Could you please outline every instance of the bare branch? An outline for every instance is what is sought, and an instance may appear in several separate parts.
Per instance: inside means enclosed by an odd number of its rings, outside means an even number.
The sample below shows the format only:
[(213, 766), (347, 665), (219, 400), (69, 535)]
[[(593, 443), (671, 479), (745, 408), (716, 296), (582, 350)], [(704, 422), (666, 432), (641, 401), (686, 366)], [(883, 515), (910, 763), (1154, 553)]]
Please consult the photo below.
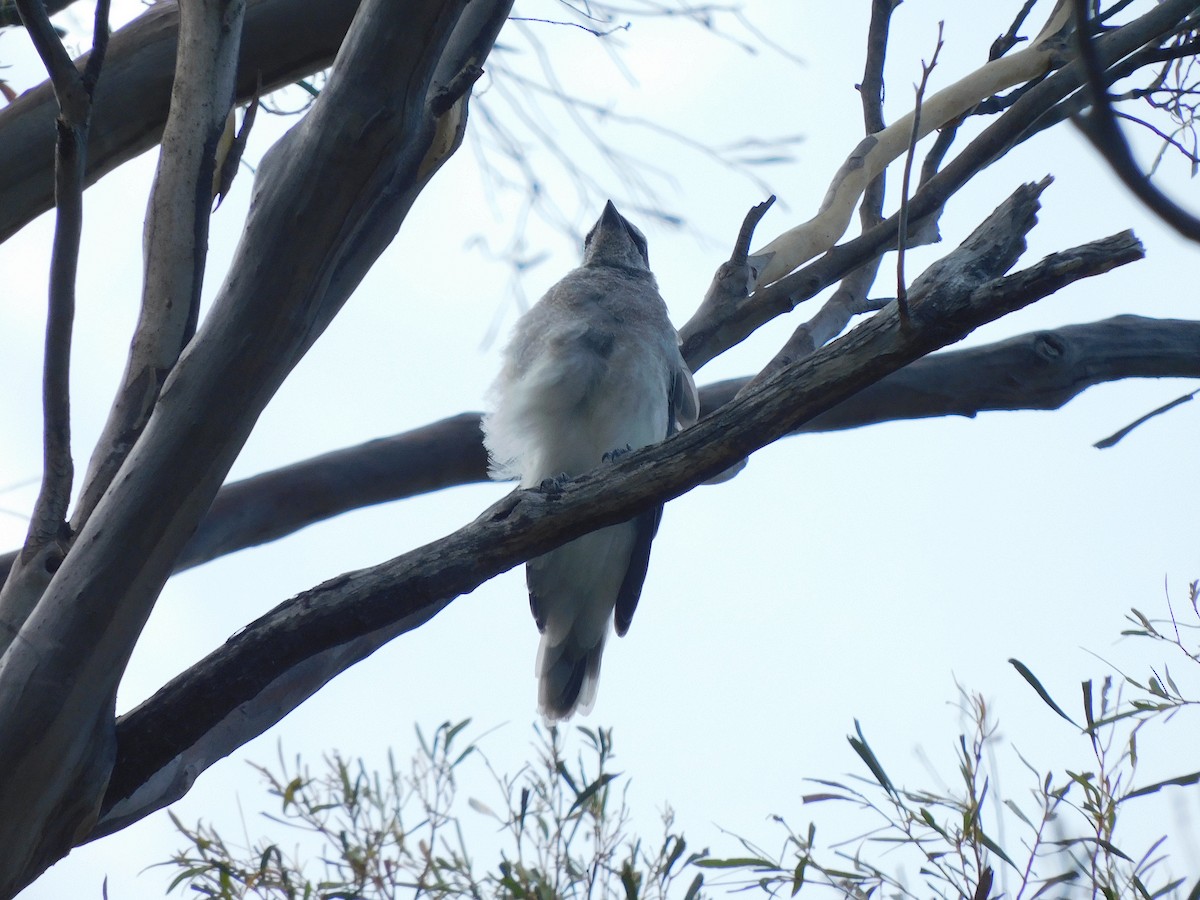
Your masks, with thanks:
[[(0, 721), (23, 724), (21, 729), (0, 729), (0, 821), (0, 896), (10, 896), (61, 855), (93, 825), (114, 749), (113, 698), (133, 647), (181, 550), (207, 510), (261, 411), (277, 387), (324, 329), (398, 230), (419, 191), (453, 144), (441, 142), (440, 120), (430, 112), (430, 98), (453, 75), (488, 52), (510, 7), (508, 0), (473, 0), (469, 3), (407, 0), (399, 11), (394, 0), (364, 0), (327, 85), (308, 115), (266, 155), (256, 174), (256, 197), (228, 277), (181, 362), (171, 372), (146, 428), (0, 665)], [(336, 166), (339, 178), (324, 177)]]
[[(1098, 322), (1040, 331), (969, 349), (947, 351), (926, 357), (881, 380), (795, 430), (797, 434), (847, 430), (892, 421), (953, 416), (974, 417), (983, 411), (1056, 410), (1092, 386), (1132, 378), (1200, 378), (1200, 323), (1183, 320), (1158, 320), (1125, 315)], [(480, 440), (479, 413), (466, 412), (411, 431), (331, 452), (225, 485), (178, 561), (177, 572), (240, 550), (283, 538), (307, 526), (359, 508), (461, 485), (488, 481), (486, 455)], [(746, 376), (701, 387), (702, 415), (708, 415), (734, 398), (751, 380)], [(5, 575), (18, 553), (0, 554), (0, 579)]]
[(94, 449), (72, 523), (75, 531), (81, 530), (144, 428), (157, 402), (159, 391), (196, 327), (208, 244), (211, 192), (216, 166), (216, 149), (233, 102), (236, 71), (246, 0), (196, 0), (182, 7), (175, 85), (145, 220), (143, 289), (140, 311), (123, 377), (100, 438)]
[[(4, 28), (24, 25), (18, 3), (14, 0), (0, 0), (0, 28)], [(65, 9), (76, 0), (43, 0), (43, 5), (48, 16), (52, 16)]]
[(1139, 418), (1130, 424), (1120, 429), (1112, 435), (1097, 442), (1093, 446), (1097, 449), (1107, 449), (1115, 445), (1134, 430), (1146, 422), (1192, 400), (1200, 391), (1193, 391), (1155, 409)]
[[(867, 294), (874, 283), (882, 257), (877, 256), (844, 276), (836, 291), (815, 315), (797, 327), (783, 347), (759, 373), (755, 380), (764, 379), (783, 366), (809, 355), (842, 332), (854, 314), (863, 311)], [(873, 0), (867, 39), (867, 49), (862, 82), (859, 88), (866, 136), (883, 130), (884, 65), (892, 13), (898, 5), (897, 0)], [(865, 188), (859, 210), (861, 232), (868, 231), (883, 222), (882, 212), (886, 189), (886, 170), (882, 170)]]
[[(775, 256), (763, 274), (764, 285), (776, 281), (833, 245), (848, 226), (853, 209), (866, 186), (876, 175), (904, 153), (914, 129), (914, 114), (910, 113), (886, 128), (860, 142), (834, 177), (817, 217), (789, 230), (764, 247), (762, 252), (774, 252)], [(924, 106), (925, 124), (916, 129), (919, 138), (973, 106), (982, 99), (995, 94), (1007, 87), (1037, 78), (1060, 63), (1061, 55), (1057, 42), (1050, 39), (1069, 21), (1070, 11), (1065, 0), (1060, 0), (1037, 38), (1028, 49), (991, 61), (928, 99)]]
[(909, 224), (908, 218), (909, 208), (908, 202), (912, 169), (920, 127), (922, 110), (929, 77), (934, 69), (943, 46), (944, 22), (939, 21), (935, 49), (929, 62), (922, 61), (922, 75), (919, 83), (916, 87), (912, 123), (912, 131), (903, 169), (898, 228), (896, 273), (897, 283), (897, 294), (896, 299), (902, 323), (906, 322), (908, 313), (907, 298), (907, 284), (905, 276), (905, 262)]
[[(175, 799), (204, 767), (224, 756), (286, 714), (293, 703), (317, 689), (307, 670), (311, 661), (322, 679), (355, 663), (355, 656), (385, 633), (394, 634), (428, 619), (455, 597), (527, 559), (597, 527), (626, 520), (644, 509), (685, 492), (886, 374), (1000, 316), (1024, 306), (1074, 280), (1141, 258), (1141, 245), (1128, 233), (1054, 255), (1018, 274), (980, 284), (964, 276), (973, 268), (966, 257), (950, 261), (941, 269), (946, 277), (913, 289), (910, 328), (901, 330), (894, 305), (810, 358), (785, 369), (693, 427), (578, 478), (557, 491), (517, 490), (454, 534), (378, 566), (338, 577), (285, 603), (233, 636), (225, 645), (126, 716), (118, 724), (121, 749), (98, 834), (109, 817), (126, 824)], [(997, 251), (982, 245), (964, 245), (962, 256), (992, 256)]]
[(51, 78), (59, 108), (56, 120), (55, 173), (56, 218), (51, 260), (43, 374), (43, 472), (20, 562), (0, 585), (0, 654), (6, 648), (32, 610), (64, 555), (69, 538), (66, 520), (74, 476), (70, 431), (70, 354), (75, 306), (75, 291), (83, 216), (82, 200), (93, 94), (108, 45), (108, 0), (99, 0), (96, 6), (94, 44), (89, 63), (81, 74), (76, 68), (54, 30), (41, 0), (19, 0), (20, 13)]
[(999, 36), (993, 43), (989, 51), (989, 59), (994, 59), (1002, 57), (1007, 53), (1023, 39), (1018, 37), (1018, 33), (1035, 4), (1037, 0), (1026, 0), (1005, 33)]
[(745, 216), (734, 245), (729, 260), (719, 265), (696, 313), (680, 333), (685, 345), (687, 340), (686, 333), (692, 322), (721, 319), (736, 315), (738, 310), (753, 290), (763, 266), (770, 258), (758, 255), (750, 257), (747, 253), (755, 228), (776, 200), (773, 194), (765, 201), (751, 208)]

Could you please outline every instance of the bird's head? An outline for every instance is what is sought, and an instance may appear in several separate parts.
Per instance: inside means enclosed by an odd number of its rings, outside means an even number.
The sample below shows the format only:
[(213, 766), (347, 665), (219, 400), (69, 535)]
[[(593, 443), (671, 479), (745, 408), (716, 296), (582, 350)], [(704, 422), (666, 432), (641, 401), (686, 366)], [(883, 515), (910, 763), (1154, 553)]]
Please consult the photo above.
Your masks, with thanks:
[(606, 204), (602, 215), (586, 236), (584, 244), (583, 265), (615, 267), (628, 270), (649, 272), (648, 254), (646, 238), (639, 229), (622, 216), (610, 200)]

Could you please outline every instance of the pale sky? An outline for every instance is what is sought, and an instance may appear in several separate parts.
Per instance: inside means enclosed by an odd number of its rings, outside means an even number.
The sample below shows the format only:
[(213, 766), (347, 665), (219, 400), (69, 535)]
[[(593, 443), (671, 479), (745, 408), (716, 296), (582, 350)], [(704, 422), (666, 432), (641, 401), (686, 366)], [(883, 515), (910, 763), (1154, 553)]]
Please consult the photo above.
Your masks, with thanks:
[[(1200, 407), (1189, 403), (1102, 452), (1091, 444), (1196, 385), (1145, 381), (1094, 388), (1059, 411), (892, 424), (840, 434), (788, 439), (758, 453), (733, 482), (699, 489), (667, 506), (638, 613), (626, 638), (609, 640), (596, 709), (582, 724), (611, 727), (639, 823), (653, 837), (658, 808), (670, 802), (691, 845), (735, 854), (717, 826), (776, 845), (772, 812), (799, 826), (827, 810), (801, 806), (807, 779), (865, 772), (845, 741), (857, 718), (895, 781), (929, 786), (921, 753), (950, 781), (959, 727), (955, 681), (989, 698), (1005, 738), (1041, 768), (1088, 767), (1088, 743), (1046, 709), (1006, 661), (1021, 658), (1074, 715), (1081, 681), (1112, 673), (1099, 656), (1141, 677), (1166, 651), (1117, 639), (1129, 607), (1164, 616), (1164, 582), (1179, 609), (1200, 569), (1195, 528), (1200, 489), (1194, 476)], [(512, 230), (517, 198), (487, 196), (468, 146), (434, 180), (371, 275), (268, 407), (230, 477), (236, 478), (482, 406), (500, 358), (493, 323), (506, 335), (517, 313), (506, 268), (469, 243), (481, 235), (498, 251)], [(747, 1), (747, 16), (802, 63), (761, 47), (753, 54), (680, 22), (638, 23), (620, 38), (632, 85), (591, 36), (578, 29), (536, 25), (565, 83), (624, 115), (643, 116), (711, 144), (800, 133), (793, 162), (759, 170), (781, 200), (759, 229), (760, 243), (813, 214), (835, 170), (862, 134), (858, 99), (867, 3)], [(389, 745), (402, 760), (415, 749), (412, 727), (471, 717), (480, 731), (501, 725), (482, 745), (498, 769), (513, 771), (526, 759), (537, 709), (533, 665), (537, 639), (519, 569), (491, 581), (332, 683), (277, 727), (207, 772), (173, 811), (185, 821), (212, 820), (232, 839), (269, 833), (257, 811), (272, 806), (247, 762), (333, 751), (381, 762)], [(1071, 287), (968, 338), (972, 343), (1124, 313), (1196, 319), (1195, 250), (1144, 213), (1067, 125), (1016, 150), (952, 200), (941, 223), (945, 244), (912, 253), (910, 274), (947, 251), (1020, 183), (1055, 175), (1021, 268), (1051, 252), (1132, 227), (1147, 247), (1146, 260)], [(462, 526), (510, 488), (479, 484), (357, 512), (182, 574), (169, 582), (128, 671), (118, 704), (125, 710), (279, 601), (346, 570), (376, 564)], [(153, 153), (126, 165), (88, 191), (73, 365), (73, 422), (77, 469), (84, 465), (119, 376), (138, 301), (142, 218)], [(607, 170), (596, 175), (649, 240), (651, 261), (677, 325), (690, 316), (749, 207), (764, 197), (750, 181), (643, 130), (613, 138), (669, 171), (671, 180), (649, 175), (663, 208), (687, 221), (680, 231), (636, 211), (639, 201)], [(40, 465), (38, 385), (51, 217), (44, 216), (0, 247), (0, 351), (8, 387), (0, 396), (0, 488), (36, 478)], [(888, 120), (904, 113), (943, 18), (947, 43), (930, 87), (941, 87), (978, 65), (1008, 21), (999, 5), (913, 0), (897, 10), (889, 62)], [(22, 895), (27, 900), (99, 897), (104, 876), (113, 900), (161, 897), (171, 870), (141, 871), (183, 844), (162, 812), (117, 835), (76, 851)], [(1167, 830), (1180, 875), (1200, 873), (1200, 793), (1175, 789), (1132, 842), (1141, 850)], [(1197, 723), (1182, 718), (1141, 742), (1143, 781), (1196, 771)], [(699, 384), (752, 372), (770, 357), (800, 320), (777, 322), (697, 374)], [(213, 221), (207, 296), (218, 286), (249, 199), (250, 173), (244, 170)], [(550, 255), (526, 277), (532, 299), (577, 262), (578, 247), (536, 222), (525, 237), (531, 252)], [(0, 546), (18, 545), (35, 488), (0, 493)], [(41, 80), (18, 31), (0, 37), (6, 79), (21, 90)], [(584, 230), (600, 211), (600, 197), (580, 206), (569, 183), (546, 175), (568, 217)], [(260, 116), (247, 156), (254, 160), (293, 120)], [(1165, 181), (1180, 199), (1195, 195), (1183, 163), (1171, 160)], [(1005, 788), (1025, 797), (1028, 774), (1009, 758)], [(529, 17), (555, 17), (554, 2), (522, 4)], [(559, 131), (562, 142), (594, 166), (577, 134)], [(893, 293), (891, 258), (874, 293)], [(752, 46), (758, 41), (729, 18), (728, 31)]]

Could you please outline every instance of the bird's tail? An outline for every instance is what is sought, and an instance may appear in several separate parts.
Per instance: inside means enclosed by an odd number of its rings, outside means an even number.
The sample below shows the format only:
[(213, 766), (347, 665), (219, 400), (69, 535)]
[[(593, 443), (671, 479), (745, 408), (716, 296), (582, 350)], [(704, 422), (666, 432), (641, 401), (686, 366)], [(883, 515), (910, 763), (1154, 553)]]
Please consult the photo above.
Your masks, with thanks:
[(580, 646), (573, 633), (569, 632), (560, 642), (551, 645), (548, 633), (544, 633), (538, 651), (536, 670), (539, 680), (539, 711), (551, 722), (566, 719), (576, 712), (586, 714), (591, 710), (596, 698), (604, 641), (603, 637), (592, 647)]

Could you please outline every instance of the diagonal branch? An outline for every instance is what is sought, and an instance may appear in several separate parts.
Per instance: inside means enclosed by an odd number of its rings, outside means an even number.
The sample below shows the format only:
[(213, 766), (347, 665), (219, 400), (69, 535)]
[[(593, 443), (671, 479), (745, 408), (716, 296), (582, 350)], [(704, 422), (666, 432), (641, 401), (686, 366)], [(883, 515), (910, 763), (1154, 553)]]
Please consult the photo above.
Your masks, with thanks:
[[(894, 421), (953, 416), (974, 417), (983, 411), (1056, 410), (1092, 386), (1130, 378), (1200, 378), (1200, 322), (1123, 315), (1093, 323), (1072, 325), (1016, 336), (992, 344), (931, 354), (888, 376), (800, 427), (794, 434), (833, 432)], [(357, 509), (461, 485), (488, 481), (486, 454), (481, 444), (478, 413), (467, 412), (403, 433), (340, 449), (225, 485), (178, 561), (176, 572), (290, 535), (312, 524)], [(701, 387), (702, 414), (709, 415), (745, 388), (750, 378), (734, 378)], [(18, 554), (14, 551), (0, 555), (0, 579)]]
[(195, 328), (207, 252), (211, 199), (217, 145), (233, 102), (245, 0), (193, 0), (182, 7), (175, 82), (159, 160), (151, 190), (143, 237), (144, 263), (141, 308), (122, 381), (103, 430), (94, 450), (72, 522), (75, 531), (83, 527), (149, 419), (162, 385)]
[[(1142, 257), (1140, 243), (1127, 233), (1057, 254), (1014, 276), (988, 280), (990, 247), (967, 244), (936, 278), (914, 285), (911, 307), (912, 328), (900, 330), (895, 304), (808, 359), (789, 366), (694, 427), (579, 478), (557, 491), (517, 490), (456, 533), (373, 568), (347, 573), (284, 603), (234, 636), (222, 647), (123, 718), (118, 725), (120, 752), (97, 836), (108, 831), (108, 822), (126, 824), (179, 797), (201, 770), (269, 727), (327, 680), (394, 635), (428, 619), (453, 599), (501, 572), (595, 528), (625, 520), (647, 508), (682, 494), (891, 372), (995, 319), (1077, 280)], [(1035, 203), (1037, 188), (1026, 188), (1026, 204)], [(1029, 212), (1017, 220), (1030, 227)]]

